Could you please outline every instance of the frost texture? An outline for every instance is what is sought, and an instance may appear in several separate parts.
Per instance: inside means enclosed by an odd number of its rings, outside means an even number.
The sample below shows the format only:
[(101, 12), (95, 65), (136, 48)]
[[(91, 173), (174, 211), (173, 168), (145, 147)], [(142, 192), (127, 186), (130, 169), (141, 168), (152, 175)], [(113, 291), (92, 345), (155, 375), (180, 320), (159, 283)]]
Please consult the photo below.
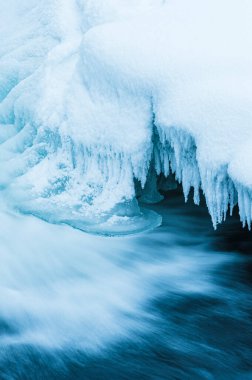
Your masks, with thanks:
[[(214, 226), (223, 221), (229, 208), (230, 212), (238, 201), (242, 223), (251, 225), (252, 153), (252, 73), (251, 28), (252, 10), (251, 1), (225, 0), (221, 1), (181, 0), (68, 0), (25, 1), (11, 0), (1, 5), (0, 28), (2, 39), (0, 50), (0, 180), (2, 192), (11, 204), (54, 222), (70, 221), (76, 225), (81, 222), (86, 230), (95, 230), (94, 224), (101, 224), (106, 231), (121, 222), (128, 226), (129, 220), (136, 220), (136, 224), (141, 223), (144, 217), (136, 202), (136, 179), (145, 187), (140, 198), (144, 201), (158, 201), (156, 173), (168, 177), (170, 173), (175, 173), (176, 179), (182, 183), (186, 200), (192, 186), (194, 190), (194, 201), (199, 204), (199, 189), (203, 189)], [(154, 226), (161, 221), (155, 218)]]

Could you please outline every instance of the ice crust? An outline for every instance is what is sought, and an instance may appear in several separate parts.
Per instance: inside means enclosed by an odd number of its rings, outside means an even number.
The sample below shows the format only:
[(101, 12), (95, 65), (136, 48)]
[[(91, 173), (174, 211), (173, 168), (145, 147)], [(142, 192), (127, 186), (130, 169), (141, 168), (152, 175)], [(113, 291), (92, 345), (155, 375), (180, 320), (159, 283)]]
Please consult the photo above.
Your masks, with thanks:
[[(203, 190), (214, 227), (225, 219), (228, 210), (238, 203), (242, 223), (250, 227), (252, 211), (252, 124), (252, 4), (250, 0), (189, 0), (43, 0), (10, 0), (1, 4), (0, 21), (0, 183), (2, 192), (11, 204), (26, 212), (30, 212), (55, 222), (67, 220), (81, 220), (84, 226), (104, 225), (112, 218), (129, 218), (122, 214), (126, 204), (135, 204), (136, 189), (134, 181), (138, 180), (145, 189), (141, 197), (144, 201), (157, 200), (155, 172), (168, 177), (172, 172), (183, 186), (186, 200), (193, 186), (195, 204), (199, 203), (199, 189)], [(133, 217), (144, 215), (140, 208)]]

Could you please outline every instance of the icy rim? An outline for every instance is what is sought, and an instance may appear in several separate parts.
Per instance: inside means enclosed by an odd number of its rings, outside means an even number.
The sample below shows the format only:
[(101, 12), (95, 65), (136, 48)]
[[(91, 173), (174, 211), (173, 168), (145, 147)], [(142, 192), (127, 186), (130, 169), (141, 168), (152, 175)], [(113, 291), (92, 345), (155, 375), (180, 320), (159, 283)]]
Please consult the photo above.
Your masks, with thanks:
[[(88, 168), (96, 165), (105, 178), (101, 184), (102, 200), (108, 184), (109, 191), (113, 191), (113, 187), (126, 185), (132, 189), (132, 195), (126, 198), (120, 191), (121, 202), (113, 203), (113, 207), (102, 210), (103, 202), (98, 206), (91, 207), (96, 203), (86, 200), (90, 210), (85, 209), (85, 203), (76, 205), (76, 198), (72, 188), (66, 189), (50, 188), (51, 194), (37, 198), (32, 191), (27, 197), (22, 194), (16, 207), (25, 213), (30, 212), (53, 223), (66, 223), (90, 233), (100, 233), (106, 235), (121, 235), (139, 232), (157, 227), (161, 223), (161, 219), (152, 215), (149, 222), (141, 220), (140, 213), (135, 198), (136, 194), (143, 202), (152, 203), (160, 200), (158, 191), (157, 176), (162, 174), (167, 178), (169, 191), (169, 183), (173, 184), (170, 176), (175, 173), (175, 179), (182, 184), (185, 200), (187, 201), (190, 189), (194, 189), (194, 203), (199, 205), (200, 199), (199, 190), (203, 191), (214, 228), (220, 223), (224, 221), (228, 212), (232, 215), (233, 207), (238, 204), (240, 216), (243, 226), (247, 225), (250, 230), (251, 224), (251, 190), (231, 179), (228, 173), (228, 165), (224, 165), (216, 170), (205, 169), (199, 165), (197, 158), (197, 149), (194, 138), (185, 131), (172, 127), (165, 132), (161, 129), (154, 127), (151, 148), (151, 152), (147, 157), (143, 167), (139, 166), (134, 169), (134, 165), (129, 158), (123, 159), (123, 154), (113, 154), (109, 148), (110, 154), (93, 156), (83, 146), (77, 153), (82, 152), (82, 157), (77, 158)], [(12, 201), (15, 205), (18, 191), (10, 184), (6, 189), (3, 185), (3, 191), (8, 194), (8, 199), (14, 191)], [(72, 149), (68, 151), (70, 161), (74, 163), (76, 159), (76, 152)], [(135, 178), (141, 183), (141, 188), (136, 188), (133, 184)], [(164, 180), (161, 189), (167, 190), (167, 186)], [(71, 167), (73, 172), (77, 170), (73, 163)], [(74, 187), (76, 180), (72, 176), (73, 185)], [(59, 182), (58, 186), (62, 186), (59, 175)], [(32, 193), (34, 199), (28, 199)], [(124, 226), (124, 217), (127, 221)], [(84, 170), (83, 174), (84, 178), (86, 174)], [(114, 182), (110, 183), (111, 177)], [(96, 190), (92, 187), (91, 192)], [(112, 223), (113, 214), (115, 218)], [(128, 222), (128, 233), (126, 230)], [(126, 177), (128, 182), (124, 182)], [(130, 175), (126, 176), (127, 171)]]
[[(141, 221), (141, 212), (135, 196), (149, 203), (160, 200), (156, 176), (161, 174), (168, 179), (164, 187), (169, 188), (170, 174), (174, 173), (177, 181), (182, 184), (186, 200), (191, 187), (194, 188), (194, 203), (199, 204), (199, 189), (204, 193), (214, 228), (225, 219), (227, 212), (238, 204), (242, 224), (251, 226), (252, 173), (251, 169), (252, 123), (251, 26), (252, 6), (250, 1), (223, 0), (221, 6), (217, 0), (207, 0), (203, 5), (201, 0), (150, 0), (146, 1), (82, 0), (65, 2), (61, 0), (27, 0), (25, 5), (16, 0), (2, 6), (0, 29), (4, 41), (0, 49), (0, 182), (3, 196), (9, 204), (24, 212), (32, 213), (50, 221), (62, 223), (71, 220), (75, 225), (81, 220), (82, 229), (99, 232), (113, 221)], [(156, 216), (153, 227), (159, 223)]]

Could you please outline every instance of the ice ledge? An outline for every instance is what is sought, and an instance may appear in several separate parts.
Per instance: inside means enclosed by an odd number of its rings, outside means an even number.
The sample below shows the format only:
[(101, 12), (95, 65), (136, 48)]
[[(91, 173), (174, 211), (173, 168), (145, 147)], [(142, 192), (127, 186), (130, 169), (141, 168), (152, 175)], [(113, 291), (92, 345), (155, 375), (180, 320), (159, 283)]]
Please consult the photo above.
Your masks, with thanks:
[[(32, 160), (30, 153), (41, 146), (41, 140), (46, 140), (45, 136), (38, 138), (38, 132), (30, 147), (24, 147), (23, 157), (27, 157), (26, 165), (22, 160), (17, 160), (20, 153), (2, 162), (0, 166), (7, 167), (5, 175), (0, 178), (2, 186), (8, 198), (19, 210), (36, 215), (53, 223), (66, 223), (74, 227), (90, 233), (99, 233), (105, 235), (122, 235), (135, 233), (154, 228), (161, 224), (161, 218), (153, 213), (148, 213), (138, 207), (136, 196), (141, 202), (154, 203), (162, 199), (158, 191), (161, 186), (167, 191), (175, 185), (170, 182), (171, 174), (175, 175), (176, 181), (182, 184), (186, 202), (191, 188), (194, 189), (194, 204), (199, 204), (200, 200), (199, 191), (203, 191), (214, 228), (225, 220), (228, 212), (232, 215), (233, 207), (238, 204), (241, 223), (251, 229), (251, 203), (252, 193), (250, 189), (231, 177), (228, 170), (228, 164), (223, 164), (216, 168), (201, 162), (198, 156), (196, 143), (194, 137), (187, 131), (176, 127), (164, 128), (160, 126), (153, 126), (153, 136), (148, 148), (139, 161), (127, 155), (117, 152), (113, 152), (112, 147), (92, 147), (86, 148), (81, 145), (77, 145), (70, 139), (59, 139), (55, 147), (43, 152), (36, 160)], [(8, 181), (4, 181), (7, 171), (8, 164), (11, 171)], [(158, 183), (157, 179), (161, 174), (164, 179), (162, 184)], [(13, 155), (13, 147), (10, 138), (8, 145)], [(20, 161), (24, 163), (20, 172)], [(141, 186), (136, 187), (136, 179)]]

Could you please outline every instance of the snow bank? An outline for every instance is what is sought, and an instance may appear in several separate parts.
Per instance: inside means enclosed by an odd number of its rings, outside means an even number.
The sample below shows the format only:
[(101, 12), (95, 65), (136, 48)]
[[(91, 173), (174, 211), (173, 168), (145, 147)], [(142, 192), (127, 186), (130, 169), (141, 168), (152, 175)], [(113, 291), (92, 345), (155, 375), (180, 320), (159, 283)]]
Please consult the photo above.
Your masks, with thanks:
[[(102, 0), (47, 0), (42, 3), (37, 0), (29, 0), (23, 5), (14, 0), (4, 5), (0, 16), (3, 44), (0, 49), (0, 138), (2, 143), (0, 147), (1, 185), (10, 202), (26, 212), (31, 212), (56, 222), (82, 220), (83, 229), (101, 223), (110, 225), (131, 218), (140, 218), (135, 224), (141, 224), (144, 217), (135, 200), (135, 179), (145, 185), (149, 170), (153, 173), (168, 175), (173, 172), (182, 184), (186, 199), (192, 186), (194, 190), (194, 201), (199, 203), (199, 188), (203, 189), (214, 226), (225, 219), (226, 212), (238, 202), (242, 222), (250, 226), (252, 175), (250, 160), (252, 143), (252, 79), (251, 26), (252, 6), (250, 0), (224, 0), (220, 3), (215, 0), (154, 0), (150, 1)], [(146, 189), (156, 185), (156, 180), (147, 180)], [(161, 222), (153, 216), (155, 225)]]

